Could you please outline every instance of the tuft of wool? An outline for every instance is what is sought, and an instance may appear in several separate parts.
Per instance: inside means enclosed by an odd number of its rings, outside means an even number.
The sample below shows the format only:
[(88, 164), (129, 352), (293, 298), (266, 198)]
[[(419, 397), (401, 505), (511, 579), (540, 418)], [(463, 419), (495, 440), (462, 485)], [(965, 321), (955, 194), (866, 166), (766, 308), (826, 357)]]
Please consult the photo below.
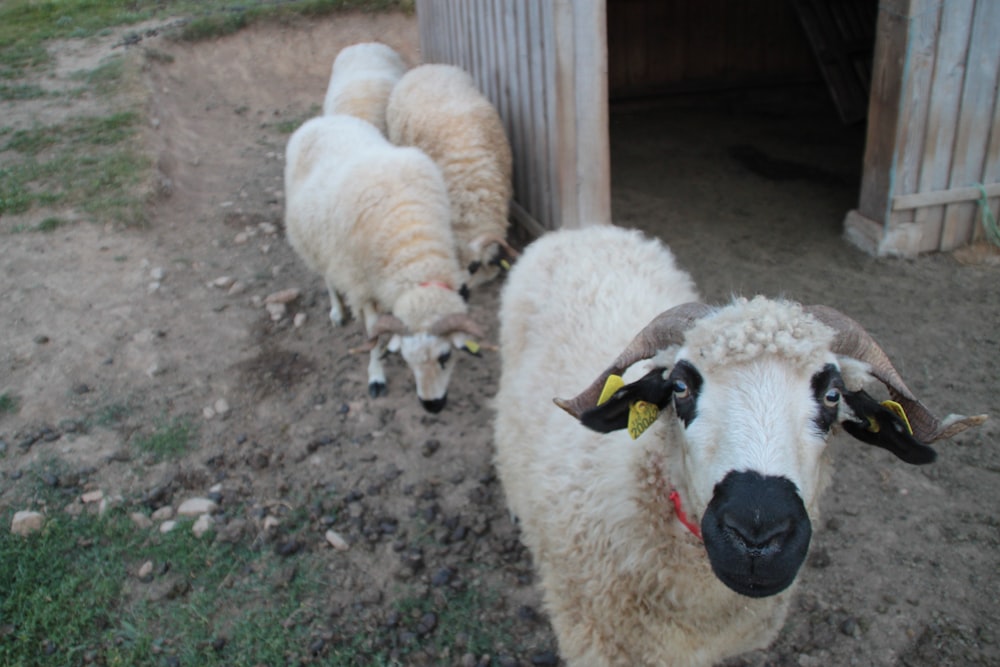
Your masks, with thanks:
[(686, 333), (685, 346), (689, 351), (689, 357), (706, 370), (719, 366), (747, 363), (764, 356), (781, 356), (799, 365), (811, 364), (827, 355), (835, 331), (804, 312), (800, 304), (788, 301), (778, 301), (757, 296), (750, 300), (741, 297), (700, 321)]

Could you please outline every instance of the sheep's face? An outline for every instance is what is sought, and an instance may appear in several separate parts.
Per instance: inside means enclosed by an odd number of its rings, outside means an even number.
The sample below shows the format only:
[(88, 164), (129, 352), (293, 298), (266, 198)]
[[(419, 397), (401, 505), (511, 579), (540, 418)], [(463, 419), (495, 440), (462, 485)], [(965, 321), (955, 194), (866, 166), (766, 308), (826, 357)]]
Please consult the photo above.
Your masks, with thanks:
[(438, 336), (423, 332), (410, 335), (394, 335), (388, 345), (389, 351), (399, 352), (411, 370), (415, 379), (417, 394), (424, 408), (428, 411), (434, 413), (440, 412), (446, 404), (448, 386), (456, 361), (455, 349), (465, 349), (467, 341), (465, 335)]
[(837, 421), (843, 385), (835, 360), (831, 354), (820, 362), (807, 365), (791, 364), (779, 357), (764, 357), (745, 364), (718, 367), (702, 373), (691, 361), (679, 361), (669, 373), (674, 419), (683, 454), (674, 473), (683, 482), (682, 498), (689, 512), (699, 518), (706, 550), (716, 576), (734, 591), (756, 598), (775, 594), (790, 586), (805, 558), (811, 537), (811, 521), (824, 481), (823, 455), (832, 426)]
[[(879, 403), (860, 387), (872, 377), (873, 367), (863, 359), (835, 356), (834, 349), (864, 352), (855, 344), (834, 346), (835, 331), (796, 305), (759, 298), (737, 301), (729, 307), (704, 315), (686, 330), (679, 348), (668, 346), (652, 357), (652, 370), (638, 380), (603, 393), (596, 406), (578, 414), (583, 424), (602, 433), (628, 427), (635, 438), (659, 416), (658, 435), (648, 445), (668, 465), (667, 473), (689, 517), (697, 521), (713, 571), (723, 583), (739, 593), (754, 597), (774, 595), (791, 585), (807, 553), (815, 511), (826, 480), (823, 452), (834, 424), (841, 423), (850, 435), (866, 443), (886, 449), (908, 463), (921, 464), (934, 461), (935, 451), (914, 437), (900, 405)], [(869, 358), (878, 362), (880, 350)], [(699, 528), (688, 521), (693, 533)]]

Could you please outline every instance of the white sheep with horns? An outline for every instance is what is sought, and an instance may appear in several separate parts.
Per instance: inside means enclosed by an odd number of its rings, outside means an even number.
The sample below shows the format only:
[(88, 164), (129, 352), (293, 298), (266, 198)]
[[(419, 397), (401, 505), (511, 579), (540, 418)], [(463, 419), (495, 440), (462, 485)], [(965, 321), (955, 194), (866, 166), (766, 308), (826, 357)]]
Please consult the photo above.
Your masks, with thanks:
[(379, 42), (364, 42), (351, 45), (342, 49), (335, 58), (331, 70), (331, 74), (323, 106), (323, 115), (344, 114), (351, 115), (371, 123), (386, 136), (386, 109), (389, 97), (393, 89), (408, 68), (402, 56), (391, 47)]
[(518, 255), (505, 240), (509, 224), (509, 206), (512, 195), (512, 152), (500, 117), (495, 107), (479, 90), (471, 76), (457, 66), (442, 64), (425, 64), (413, 68), (404, 74), (390, 96), (386, 112), (388, 136), (393, 143), (421, 148), (438, 164), (447, 184), (452, 207), (452, 226), (456, 239), (460, 264), (469, 271), (468, 285), (473, 288), (494, 279)]
[[(806, 555), (820, 497), (829, 476), (824, 446), (838, 421), (855, 437), (889, 450), (910, 463), (929, 463), (936, 454), (926, 443), (951, 435), (986, 418), (953, 416), (941, 423), (907, 389), (884, 353), (858, 324), (833, 309), (757, 297), (714, 308), (700, 303), (690, 276), (677, 268), (668, 248), (636, 231), (600, 226), (548, 234), (528, 246), (506, 280), (500, 312), (502, 373), (495, 405), (496, 466), (509, 504), (539, 572), (545, 607), (558, 639), (561, 655), (570, 666), (704, 666), (771, 643), (783, 624), (798, 570)], [(912, 436), (900, 416), (861, 390), (862, 382), (878, 378), (910, 418)], [(550, 401), (587, 388), (572, 400)]]
[(449, 223), (450, 208), (445, 187), (437, 166), (421, 150), (393, 146), (371, 124), (348, 115), (332, 115), (310, 119), (292, 134), (287, 146), (285, 172), (286, 211), (285, 222), (289, 242), (310, 269), (323, 275), (331, 298), (330, 320), (342, 325), (345, 321), (341, 294), (354, 314), (362, 314), (370, 346), (368, 393), (375, 398), (386, 392), (386, 381), (381, 359), (386, 350), (399, 351), (415, 376), (417, 394), (426, 410), (437, 413), (444, 407), (448, 384), (455, 362), (453, 347), (478, 353), (477, 341), (483, 333), (469, 315), (461, 290), (463, 273), (456, 258)]

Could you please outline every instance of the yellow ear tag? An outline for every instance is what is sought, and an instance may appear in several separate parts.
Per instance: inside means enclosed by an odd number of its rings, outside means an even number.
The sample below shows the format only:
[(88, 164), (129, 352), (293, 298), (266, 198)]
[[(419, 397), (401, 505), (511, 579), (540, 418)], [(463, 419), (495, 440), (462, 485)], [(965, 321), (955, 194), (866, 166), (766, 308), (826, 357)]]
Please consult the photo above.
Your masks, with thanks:
[(480, 350), (480, 345), (474, 341), (469, 340), (465, 342), (464, 346), (467, 351), (475, 355), (479, 354)]
[(499, 262), (500, 267), (505, 271), (509, 271), (511, 267), (511, 266), (510, 262), (505, 259), (501, 259)]
[(897, 402), (890, 400), (885, 400), (880, 404), (895, 413), (905, 424), (910, 435), (913, 435), (913, 430), (903, 407)]
[(659, 409), (655, 404), (639, 400), (630, 405), (628, 421), (628, 431), (632, 439), (636, 439), (657, 420)]
[(607, 379), (597, 402), (598, 406), (604, 403), (610, 399), (612, 395), (624, 386), (624, 382), (621, 376), (611, 374)]

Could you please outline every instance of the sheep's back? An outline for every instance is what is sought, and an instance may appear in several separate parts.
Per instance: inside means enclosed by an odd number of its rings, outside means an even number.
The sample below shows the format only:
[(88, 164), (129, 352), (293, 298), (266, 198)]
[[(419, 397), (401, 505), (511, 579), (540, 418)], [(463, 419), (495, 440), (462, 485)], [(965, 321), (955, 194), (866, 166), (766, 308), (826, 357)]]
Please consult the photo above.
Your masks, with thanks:
[(384, 136), (386, 132), (385, 111), (392, 89), (408, 68), (401, 56), (388, 45), (375, 42), (366, 42), (352, 45), (341, 50), (335, 59), (331, 71), (331, 75), (323, 106), (324, 115), (345, 114), (359, 118), (373, 124)]
[(346, 294), (353, 309), (367, 300), (392, 304), (405, 281), (418, 281), (432, 269), (450, 276), (458, 275), (452, 237), (447, 223), (450, 210), (443, 179), (434, 163), (418, 150), (391, 146), (372, 125), (349, 116), (335, 115), (309, 120), (289, 141), (286, 169), (286, 227), (289, 241), (310, 267), (324, 276)]
[(428, 154), (440, 167), (447, 184), (453, 207), (453, 224), (458, 240), (466, 243), (482, 234), (505, 234), (507, 226), (507, 209), (511, 195), (512, 154), (502, 122), (494, 106), (477, 88), (469, 75), (454, 66), (440, 65), (424, 65), (408, 71), (393, 90), (386, 112), (387, 131), (390, 140), (399, 145), (416, 146)]

